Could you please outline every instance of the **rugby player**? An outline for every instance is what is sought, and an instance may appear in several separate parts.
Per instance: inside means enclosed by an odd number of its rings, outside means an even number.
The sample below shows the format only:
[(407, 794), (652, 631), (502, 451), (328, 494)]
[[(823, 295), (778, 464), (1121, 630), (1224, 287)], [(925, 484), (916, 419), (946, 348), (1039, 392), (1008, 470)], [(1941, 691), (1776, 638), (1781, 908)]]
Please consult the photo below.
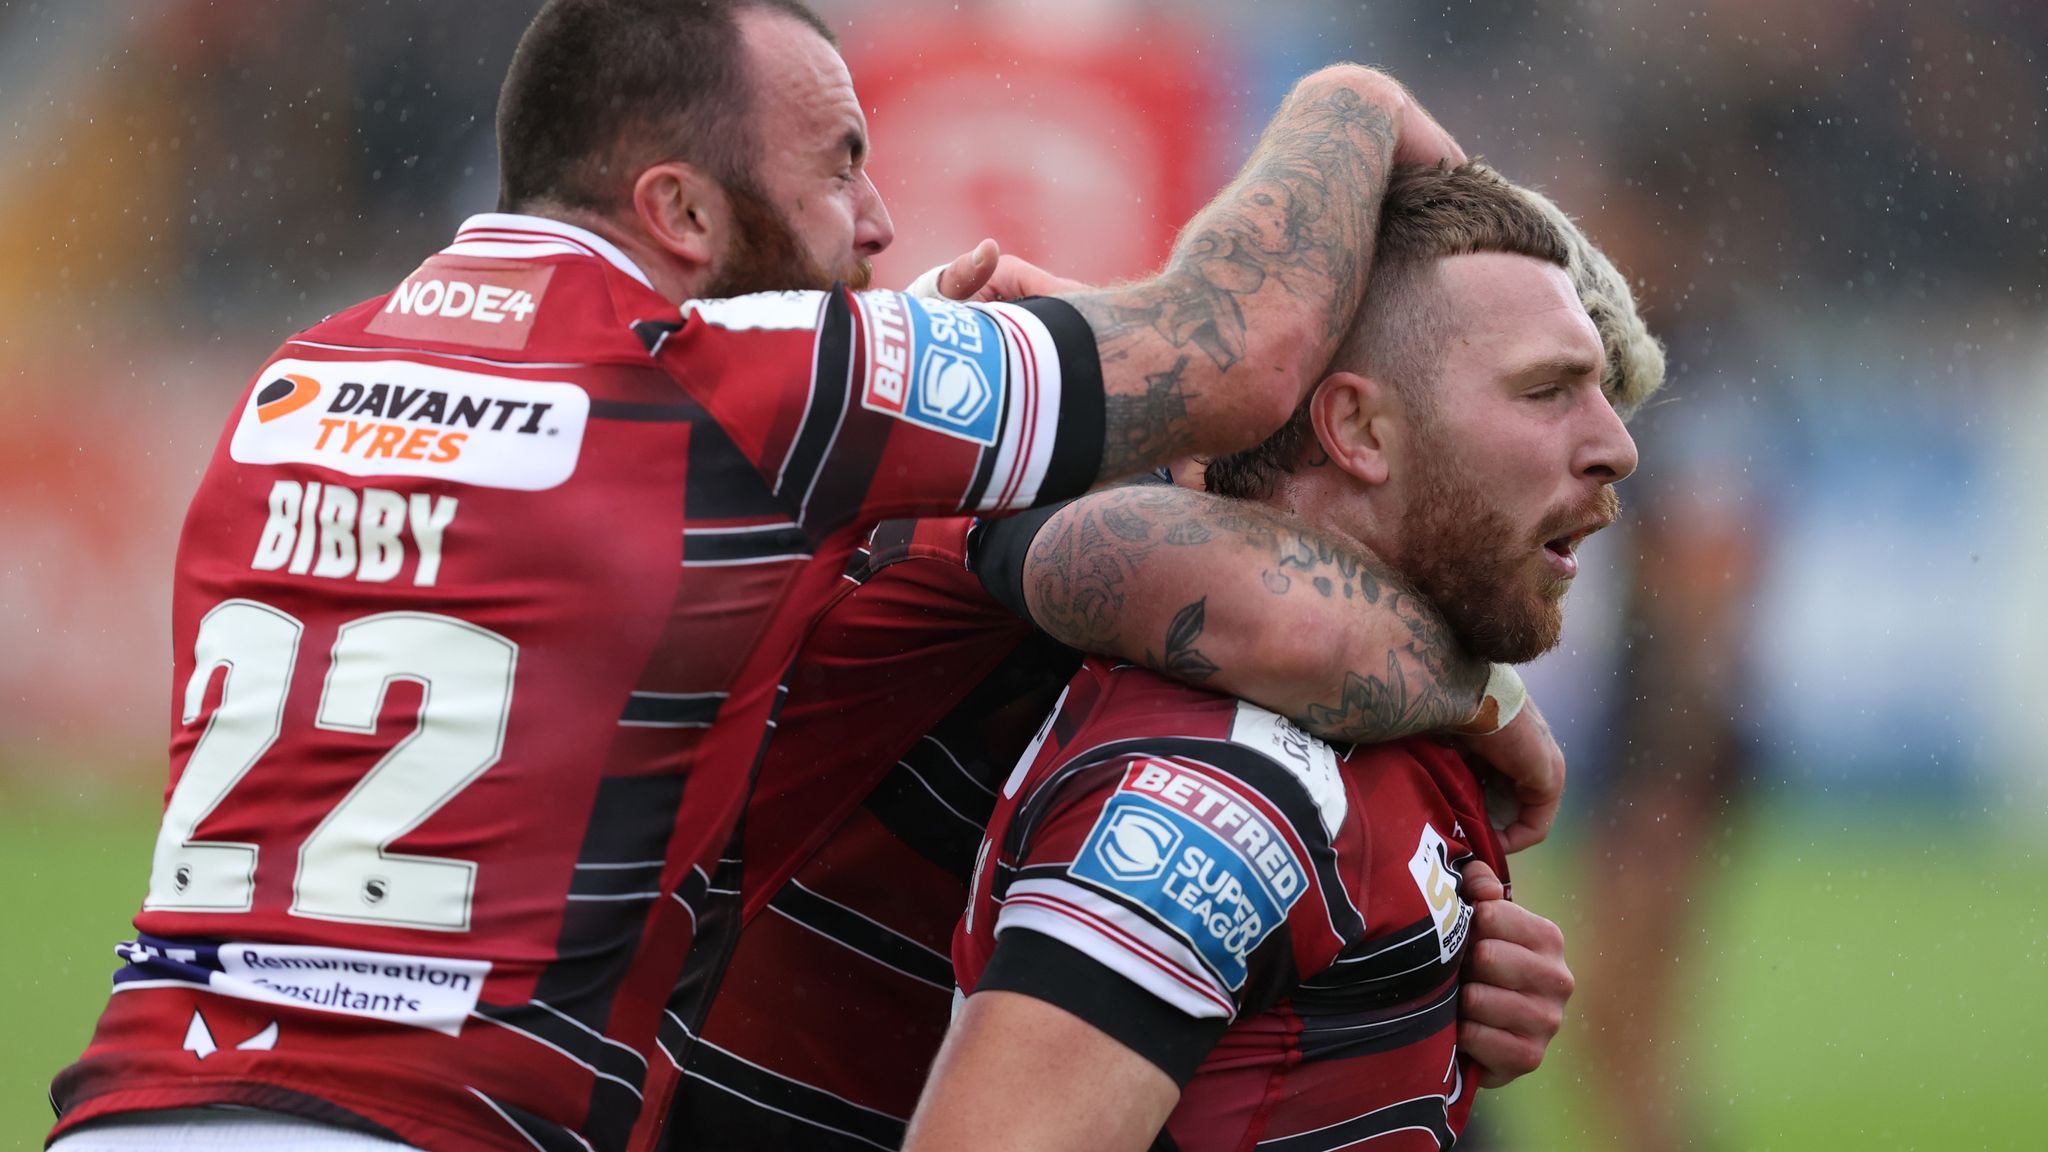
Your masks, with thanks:
[[(1476, 913), (1457, 893), (1461, 869), (1505, 879), (1505, 858), (1472, 773), (1447, 745), (1425, 738), (1335, 749), (1266, 709), (1095, 657), (1073, 679), (1040, 740), (1000, 787), (953, 952), (965, 998), (909, 1133), (908, 1148), (1143, 1149), (1160, 1136), (1176, 1148), (1451, 1147), (1487, 1074), (1460, 1045), (1461, 973)], [(1465, 646), (1494, 661), (1523, 662), (1555, 644), (1577, 543), (1616, 515), (1612, 487), (1635, 468), (1635, 449), (1604, 387), (1602, 339), (1568, 279), (1569, 241), (1535, 205), (1487, 170), (1470, 166), (1398, 173), (1384, 210), (1380, 252), (1364, 307), (1330, 373), (1291, 423), (1262, 447), (1212, 464), (1209, 487), (1298, 515), (1308, 527), (1369, 546), (1431, 598)], [(1492, 950), (1537, 953), (1559, 946), (1555, 928), (1530, 917)]]
[[(707, 1149), (896, 1147), (951, 1012), (950, 942), (976, 851), (1001, 784), (1082, 659), (1071, 643), (1216, 686), (1281, 712), (1329, 739), (1367, 743), (1408, 735), (1471, 694), (1438, 678), (1474, 675), (1432, 608), (1353, 540), (1317, 532), (1270, 509), (1181, 489), (1120, 488), (998, 522), (885, 523), (800, 652), (790, 698), (752, 799), (750, 850), (745, 928), (680, 1090), (669, 1136), (672, 1146)], [(1548, 924), (1517, 904), (1485, 903), (1474, 911), (1474, 939), (1505, 938), (1521, 947), (1475, 950), (1466, 971), (1459, 1044), (1496, 1084), (1538, 1067), (1571, 980)], [(1638, 315), (1625, 278), (1572, 221), (1539, 193), (1519, 188), (1570, 241), (1569, 276), (1605, 347), (1603, 390), (1625, 418), (1663, 383), (1663, 352)], [(1538, 772), (1555, 751), (1532, 702), (1506, 733), (1463, 743), (1491, 759)], [(1384, 707), (1350, 711), (1340, 723), (1294, 685), (1372, 677)], [(991, 253), (979, 250), (922, 284), (964, 296), (988, 279)], [(996, 293), (1076, 287), (1006, 256)], [(1534, 821), (1502, 834), (1510, 853), (1541, 837)], [(1484, 875), (1468, 877), (1467, 889), (1499, 891)], [(1345, 597), (1342, 586), (1377, 592), (1376, 601)], [(1362, 568), (1376, 573), (1370, 587), (1346, 577)], [(1202, 623), (1189, 628), (1186, 605), (1200, 604)], [(1330, 666), (1311, 675), (1296, 666), (1318, 659)], [(1398, 679), (1383, 675), (1390, 658), (1406, 669)], [(1021, 622), (1043, 616), (1044, 635)]]
[(854, 290), (893, 232), (866, 170), (866, 122), (828, 30), (796, 0), (552, 0), (522, 38), (499, 104), (500, 212), (477, 217), (393, 289), (293, 336), (256, 372), (231, 417), (185, 522), (176, 573), (170, 787), (143, 908), (90, 1047), (54, 1081), (55, 1146), (500, 1149), (623, 1148), (642, 1110), (661, 1112), (737, 925), (738, 817), (794, 651), (868, 528), (883, 517), (1024, 508), (1193, 452), (1239, 449), (1282, 423), (1327, 359), (1362, 290), (1389, 162), (1437, 157), (1434, 128), (1392, 80), (1359, 66), (1333, 66), (1298, 83), (1236, 182), (1191, 222), (1162, 273), (1124, 288), (1010, 305), (956, 305)]

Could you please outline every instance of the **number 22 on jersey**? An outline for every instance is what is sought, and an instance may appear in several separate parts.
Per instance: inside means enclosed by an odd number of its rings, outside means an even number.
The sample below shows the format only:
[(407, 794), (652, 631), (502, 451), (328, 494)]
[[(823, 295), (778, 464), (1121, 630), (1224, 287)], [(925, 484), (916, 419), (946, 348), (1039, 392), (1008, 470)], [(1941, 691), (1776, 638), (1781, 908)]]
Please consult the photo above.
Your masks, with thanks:
[[(290, 914), (319, 919), (455, 932), (468, 930), (476, 867), (471, 861), (390, 853), (387, 846), (414, 829), (497, 762), (502, 752), (518, 652), (517, 644), (493, 632), (445, 615), (401, 611), (367, 616), (341, 625), (334, 642), (314, 722), (322, 730), (373, 735), (387, 691), (395, 680), (414, 680), (423, 687), (417, 726), (374, 765), (299, 846)], [(170, 796), (154, 851), (146, 911), (234, 913), (251, 911), (260, 849), (254, 844), (195, 840), (197, 829), (283, 735), (286, 704), (305, 626), (289, 614), (253, 600), (224, 601), (203, 617), (195, 645), (196, 665), (183, 693), (182, 723), (195, 723), (215, 672), (226, 669), (221, 698)]]

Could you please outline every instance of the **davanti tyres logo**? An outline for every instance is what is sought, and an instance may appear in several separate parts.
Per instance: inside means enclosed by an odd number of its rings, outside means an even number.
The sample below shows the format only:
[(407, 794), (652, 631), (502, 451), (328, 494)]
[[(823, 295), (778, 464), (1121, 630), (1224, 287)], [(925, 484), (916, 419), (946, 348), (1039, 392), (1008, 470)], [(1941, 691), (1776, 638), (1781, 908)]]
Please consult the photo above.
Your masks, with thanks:
[(575, 383), (503, 377), (406, 361), (313, 362), (279, 360), (251, 395), (231, 445), (231, 458), (246, 464), (308, 464), (362, 477), (410, 476), (529, 491), (553, 488), (575, 472), (590, 407), (587, 393)]
[(304, 408), (318, 398), (322, 390), (320, 383), (307, 375), (287, 374), (274, 379), (263, 386), (256, 396), (256, 414), (259, 421), (266, 424)]

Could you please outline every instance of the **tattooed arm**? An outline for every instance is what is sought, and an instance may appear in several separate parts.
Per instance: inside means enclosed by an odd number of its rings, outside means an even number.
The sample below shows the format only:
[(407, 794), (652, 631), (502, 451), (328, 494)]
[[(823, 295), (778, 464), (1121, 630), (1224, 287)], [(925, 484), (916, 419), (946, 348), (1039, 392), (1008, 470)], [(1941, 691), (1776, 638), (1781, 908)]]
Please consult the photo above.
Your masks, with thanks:
[(1118, 477), (1189, 454), (1222, 454), (1254, 445), (1280, 426), (1321, 373), (1356, 311), (1366, 280), (1397, 130), (1411, 104), (1399, 85), (1381, 73), (1350, 64), (1315, 72), (1295, 86), (1236, 180), (1188, 224), (1162, 273), (1133, 285), (1066, 296), (1094, 329), (1107, 393), (1103, 478)]
[(1269, 508), (1162, 485), (1135, 485), (1091, 493), (1054, 512), (1034, 536), (1024, 566), (1024, 596), (1035, 624), (1071, 647), (1130, 659), (1179, 678), (1253, 701), (1290, 717), (1317, 734), (1336, 741), (1380, 741), (1458, 726), (1473, 718), (1488, 675), (1487, 665), (1463, 653), (1433, 607), (1361, 545), (1309, 530)]

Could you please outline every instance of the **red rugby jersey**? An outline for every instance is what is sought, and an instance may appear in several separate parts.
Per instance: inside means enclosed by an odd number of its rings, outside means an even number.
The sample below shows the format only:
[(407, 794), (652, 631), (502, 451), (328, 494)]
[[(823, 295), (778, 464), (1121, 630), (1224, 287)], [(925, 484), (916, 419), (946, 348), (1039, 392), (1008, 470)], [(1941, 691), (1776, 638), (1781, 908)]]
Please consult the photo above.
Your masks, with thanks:
[[(1080, 656), (1032, 629), (990, 597), (968, 564), (972, 519), (885, 523), (802, 648), (791, 675), (792, 690), (748, 807), (747, 920), (676, 1095), (665, 1146), (709, 1152), (766, 1148), (855, 1149), (898, 1146), (950, 1017), (953, 986), (950, 940), (967, 896), (967, 880), (999, 787), (1080, 662)], [(1010, 522), (986, 527), (997, 532), (1034, 526)]]
[(176, 566), (171, 782), (138, 933), (88, 1051), (54, 1083), (60, 1131), (110, 1113), (221, 1103), (267, 1108), (446, 1150), (623, 1147), (642, 1110), (660, 1111), (737, 926), (738, 818), (797, 643), (837, 589), (864, 527), (885, 516), (1009, 507), (1072, 495), (1091, 482), (1101, 445), (1100, 377), (1086, 323), (1059, 302), (971, 307), (880, 293), (784, 293), (672, 306), (604, 239), (558, 222), (479, 216), (392, 292), (334, 316), (287, 342), (250, 383), (190, 508)]
[(1260, 1147), (1303, 1152), (1374, 1142), (1373, 1148), (1448, 1149), (1462, 1129), (1478, 1085), (1474, 1066), (1456, 1051), (1457, 996), (1471, 910), (1457, 894), (1460, 864), (1477, 854), (1506, 876), (1475, 777), (1446, 745), (1421, 739), (1353, 748), (1343, 755), (1258, 707), (1092, 659), (1075, 678), (1041, 748), (1004, 783), (953, 952), (962, 988), (1018, 991), (1063, 1006), (1145, 1055), (1185, 1086), (1162, 1136), (1184, 1152)]

